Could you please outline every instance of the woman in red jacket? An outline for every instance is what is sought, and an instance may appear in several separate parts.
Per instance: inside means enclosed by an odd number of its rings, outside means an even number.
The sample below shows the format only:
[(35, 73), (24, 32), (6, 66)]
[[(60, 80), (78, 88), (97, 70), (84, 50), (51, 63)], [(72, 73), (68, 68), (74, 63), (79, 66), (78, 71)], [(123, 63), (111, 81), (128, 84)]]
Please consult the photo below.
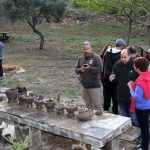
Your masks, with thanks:
[(134, 68), (136, 72), (140, 75), (136, 80), (134, 83), (132, 81), (128, 82), (128, 87), (129, 87), (132, 98), (133, 98), (131, 104), (131, 111), (136, 111), (137, 116), (139, 124), (141, 130), (142, 138), (141, 144), (138, 149), (139, 150), (148, 150), (149, 144), (149, 124), (150, 106), (150, 73), (148, 70), (149, 63), (147, 59), (143, 57), (139, 57), (134, 60)]

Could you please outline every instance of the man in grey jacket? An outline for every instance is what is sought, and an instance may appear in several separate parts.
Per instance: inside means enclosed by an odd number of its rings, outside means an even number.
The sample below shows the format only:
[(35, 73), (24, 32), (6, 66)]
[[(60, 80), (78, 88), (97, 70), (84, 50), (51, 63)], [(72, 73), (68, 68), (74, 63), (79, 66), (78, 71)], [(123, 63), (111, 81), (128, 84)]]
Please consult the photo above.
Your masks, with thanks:
[(83, 55), (78, 58), (77, 64), (75, 70), (76, 73), (79, 74), (79, 80), (82, 85), (83, 98), (87, 108), (89, 109), (96, 110), (96, 114), (101, 115), (103, 111), (102, 105), (102, 101), (100, 99), (100, 73), (102, 72), (103, 68), (102, 61), (99, 55), (95, 54), (92, 49), (90, 42), (84, 42), (83, 45), (83, 51), (84, 49)]
[(2, 65), (3, 57), (3, 51), (4, 45), (0, 40), (0, 77), (3, 77), (3, 69)]

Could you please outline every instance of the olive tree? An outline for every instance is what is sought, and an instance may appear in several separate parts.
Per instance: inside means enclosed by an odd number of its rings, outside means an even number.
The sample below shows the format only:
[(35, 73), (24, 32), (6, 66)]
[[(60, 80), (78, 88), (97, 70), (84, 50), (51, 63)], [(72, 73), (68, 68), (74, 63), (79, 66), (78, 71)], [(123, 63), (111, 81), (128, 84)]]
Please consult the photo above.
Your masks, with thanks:
[(130, 43), (130, 40), (132, 31), (132, 27), (133, 21), (134, 23), (136, 19), (139, 14), (140, 16), (139, 11), (140, 13), (139, 0), (118, 0), (116, 2), (118, 1), (119, 5), (118, 4), (118, 9), (119, 9), (121, 14), (126, 17), (128, 18), (128, 30), (127, 45), (131, 44)]
[(3, 15), (8, 18), (12, 21), (14, 22), (17, 20), (26, 21), (31, 28), (32, 28), (33, 32), (37, 34), (40, 38), (40, 44), (39, 49), (43, 49), (44, 41), (44, 35), (37, 29), (37, 25), (41, 23), (43, 19), (45, 19), (50, 22), (52, 21), (55, 22), (59, 22), (61, 19), (66, 7), (66, 4), (64, 0), (2, 0), (1, 5), (3, 9)]
[(146, 27), (146, 31), (148, 40), (148, 44), (150, 48), (150, 1), (144, 0), (138, 0), (139, 2), (139, 6), (141, 10), (140, 13), (144, 16), (142, 20), (141, 20), (137, 18), (136, 21), (141, 24), (145, 26)]
[[(120, 10), (121, 10), (121, 13), (128, 18), (129, 22), (129, 26), (128, 35), (127, 43), (129, 44), (131, 34), (132, 24), (133, 22), (137, 22), (141, 24), (146, 27), (147, 31), (146, 30), (148, 41), (149, 47), (150, 45), (150, 1), (144, 0), (119, 0), (119, 4), (121, 5), (118, 5)], [(142, 20), (141, 18), (142, 15)]]

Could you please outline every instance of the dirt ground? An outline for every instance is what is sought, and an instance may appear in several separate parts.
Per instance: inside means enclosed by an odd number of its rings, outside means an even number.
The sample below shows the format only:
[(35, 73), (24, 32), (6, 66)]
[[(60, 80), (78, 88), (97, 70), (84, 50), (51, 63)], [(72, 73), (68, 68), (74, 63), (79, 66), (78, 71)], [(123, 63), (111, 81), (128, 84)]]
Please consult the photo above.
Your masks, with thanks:
[[(48, 134), (50, 133), (44, 132), (43, 135), (43, 141), (46, 141), (42, 144), (44, 144), (44, 146), (43, 150), (52, 150), (56, 149), (57, 150), (71, 150), (72, 142), (70, 139), (67, 139), (59, 136)], [(136, 150), (135, 148), (137, 144), (136, 143), (135, 141), (131, 141), (133, 142), (129, 141), (121, 140), (119, 141), (120, 145), (120, 150)]]

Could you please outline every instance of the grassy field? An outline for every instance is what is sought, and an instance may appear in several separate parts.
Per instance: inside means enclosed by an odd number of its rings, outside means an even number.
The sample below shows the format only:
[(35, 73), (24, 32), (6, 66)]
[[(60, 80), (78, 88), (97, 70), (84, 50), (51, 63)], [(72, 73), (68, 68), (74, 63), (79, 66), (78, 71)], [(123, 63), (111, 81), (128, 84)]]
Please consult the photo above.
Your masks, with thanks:
[[(62, 93), (62, 97), (67, 97), (70, 99), (74, 98), (77, 99), (80, 97), (80, 85), (75, 74), (74, 69), (76, 62), (77, 58), (82, 54), (82, 42), (86, 40), (92, 41), (93, 48), (96, 53), (99, 53), (100, 49), (107, 43), (110, 43), (114, 45), (116, 39), (121, 38), (126, 39), (127, 35), (127, 24), (115, 21), (108, 18), (103, 18), (101, 19), (92, 19), (82, 22), (81, 24), (74, 20), (66, 19), (63, 23), (57, 24), (49, 24), (44, 22), (37, 28), (44, 34), (45, 38), (45, 43), (43, 51), (38, 49), (39, 45), (39, 37), (35, 34), (32, 31), (25, 23), (18, 22), (13, 24), (4, 19), (0, 20), (1, 27), (1, 31), (5, 31), (10, 32), (10, 41), (5, 44), (5, 56), (4, 63), (17, 64), (24, 68), (27, 72), (20, 74), (15, 74), (7, 76), (2, 80), (0, 81), (1, 86), (10, 87), (15, 87), (18, 85), (25, 86), (29, 90), (35, 91), (37, 93), (41, 94), (45, 97), (56, 97), (57, 93)], [(146, 44), (146, 40), (145, 36), (142, 36), (145, 32), (143, 28), (136, 25), (134, 25), (132, 39), (131, 44), (137, 46), (141, 44)]]

